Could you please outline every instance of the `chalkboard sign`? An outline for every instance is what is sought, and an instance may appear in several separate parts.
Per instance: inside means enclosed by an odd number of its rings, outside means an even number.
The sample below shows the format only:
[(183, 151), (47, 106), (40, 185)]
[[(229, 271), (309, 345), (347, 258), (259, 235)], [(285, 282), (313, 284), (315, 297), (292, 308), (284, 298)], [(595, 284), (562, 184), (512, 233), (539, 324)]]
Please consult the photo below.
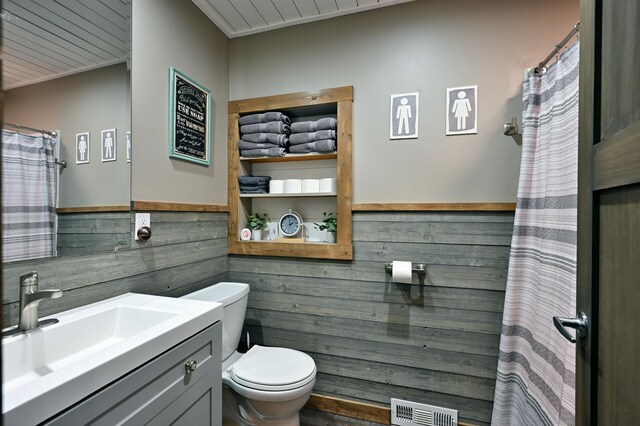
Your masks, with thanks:
[(170, 67), (170, 119), (169, 156), (202, 164), (210, 165), (210, 136), (211, 92), (172, 67)]

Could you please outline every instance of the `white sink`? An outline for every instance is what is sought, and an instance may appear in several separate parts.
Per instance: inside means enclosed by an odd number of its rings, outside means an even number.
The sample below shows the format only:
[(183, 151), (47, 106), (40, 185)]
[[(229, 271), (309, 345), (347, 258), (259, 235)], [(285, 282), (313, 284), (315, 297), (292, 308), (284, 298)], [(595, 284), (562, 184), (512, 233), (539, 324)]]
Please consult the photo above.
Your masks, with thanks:
[(36, 424), (61, 411), (222, 318), (222, 304), (129, 293), (121, 296), (53, 315), (59, 323), (2, 339), (3, 363), (3, 419), (6, 424)]

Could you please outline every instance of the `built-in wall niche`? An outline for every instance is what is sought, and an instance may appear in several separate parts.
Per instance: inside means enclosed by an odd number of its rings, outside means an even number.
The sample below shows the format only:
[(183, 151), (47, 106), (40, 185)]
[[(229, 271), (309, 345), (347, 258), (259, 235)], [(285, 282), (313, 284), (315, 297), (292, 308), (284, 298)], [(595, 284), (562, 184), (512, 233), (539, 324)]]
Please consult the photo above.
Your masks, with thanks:
[[(352, 259), (351, 184), (352, 150), (351, 146), (352, 106), (352, 87), (343, 87), (334, 89), (297, 93), (229, 102), (229, 205), (230, 211), (228, 248), (230, 253), (239, 254), (345, 259)], [(287, 154), (283, 157), (241, 158), (237, 143), (240, 137), (239, 118), (244, 115), (278, 110), (287, 115), (293, 123), (329, 117), (337, 119), (337, 151), (331, 153)], [(336, 192), (305, 194), (239, 194), (238, 175), (269, 176), (275, 180), (298, 179), (336, 179)], [(267, 214), (271, 222), (263, 241), (240, 241), (240, 231), (245, 225), (249, 216), (256, 213)], [(303, 220), (302, 242), (298, 239), (283, 239), (277, 228), (280, 217), (290, 209), (299, 213)], [(326, 232), (315, 229), (314, 223), (321, 223), (324, 211), (334, 213), (339, 221), (336, 243), (327, 243)]]

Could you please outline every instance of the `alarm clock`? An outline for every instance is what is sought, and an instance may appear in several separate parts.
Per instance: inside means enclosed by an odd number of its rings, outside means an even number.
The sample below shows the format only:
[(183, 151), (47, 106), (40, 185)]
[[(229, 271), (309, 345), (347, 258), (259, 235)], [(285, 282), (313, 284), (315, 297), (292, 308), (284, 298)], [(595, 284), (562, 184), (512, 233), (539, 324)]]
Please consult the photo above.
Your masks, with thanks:
[(283, 236), (288, 237), (294, 237), (301, 230), (303, 221), (301, 216), (296, 212), (289, 209), (288, 212), (283, 214), (280, 218), (278, 223), (278, 227)]

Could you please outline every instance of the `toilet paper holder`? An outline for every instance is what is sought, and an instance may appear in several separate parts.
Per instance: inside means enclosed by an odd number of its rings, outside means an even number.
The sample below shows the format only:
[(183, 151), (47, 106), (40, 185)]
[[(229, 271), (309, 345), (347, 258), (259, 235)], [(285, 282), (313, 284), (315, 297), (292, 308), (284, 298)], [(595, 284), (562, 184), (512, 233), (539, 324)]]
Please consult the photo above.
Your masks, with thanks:
[[(426, 271), (427, 267), (426, 263), (412, 263), (412, 272), (416, 273), (419, 277), (426, 277)], [(387, 262), (384, 264), (385, 270), (388, 273), (392, 273), (393, 269), (393, 263), (391, 262)]]

